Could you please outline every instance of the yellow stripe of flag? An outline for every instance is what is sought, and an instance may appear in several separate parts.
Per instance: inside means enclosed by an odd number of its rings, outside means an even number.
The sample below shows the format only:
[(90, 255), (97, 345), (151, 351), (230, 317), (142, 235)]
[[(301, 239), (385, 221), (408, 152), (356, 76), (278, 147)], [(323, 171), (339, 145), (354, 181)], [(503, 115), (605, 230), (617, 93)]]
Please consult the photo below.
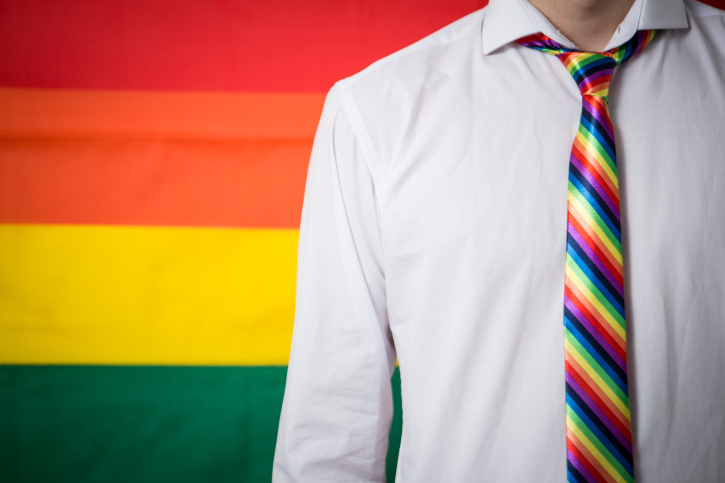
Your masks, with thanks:
[(297, 240), (298, 230), (86, 226), (0, 225), (0, 363), (27, 364), (70, 364), (287, 365), (293, 322)]

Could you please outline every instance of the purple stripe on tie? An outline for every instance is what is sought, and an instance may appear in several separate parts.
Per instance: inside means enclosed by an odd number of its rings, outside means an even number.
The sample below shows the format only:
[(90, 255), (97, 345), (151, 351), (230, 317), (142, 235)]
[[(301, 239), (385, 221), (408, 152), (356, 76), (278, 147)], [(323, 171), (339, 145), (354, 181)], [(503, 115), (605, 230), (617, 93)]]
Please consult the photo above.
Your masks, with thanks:
[(626, 374), (627, 368), (626, 363), (622, 360), (618, 353), (613, 349), (609, 342), (604, 339), (600, 333), (596, 329), (588, 320), (586, 317), (566, 295), (565, 298), (565, 305), (582, 325), (597, 341), (613, 359)]
[(613, 67), (609, 69), (605, 69), (585, 77), (585, 83), (589, 83), (604, 76), (609, 75), (609, 76), (613, 75), (614, 68)]
[(631, 454), (632, 452), (632, 445), (612, 422), (601, 410), (594, 401), (590, 398), (586, 392), (576, 381), (572, 375), (566, 372), (566, 380), (572, 388), (582, 399), (585, 403), (599, 418), (613, 434)]
[(542, 44), (554, 50), (561, 50), (561, 46), (556, 42), (554, 40), (547, 37), (545, 41), (541, 42), (544, 43)]
[(622, 285), (620, 283), (603, 263), (600, 259), (587, 244), (586, 242), (571, 223), (568, 223), (568, 232), (574, 238), (590, 259), (605, 276), (607, 279), (615, 288), (620, 295), (624, 296)]
[(521, 43), (525, 46), (539, 49), (544, 48), (550, 48), (554, 50), (559, 50), (557, 45), (552, 40), (547, 38), (546, 40), (541, 39), (537, 39), (529, 42)]
[(593, 106), (588, 102), (583, 102), (583, 107), (602, 125), (604, 129), (607, 133), (612, 141), (614, 142), (614, 134), (610, 128), (609, 124), (602, 114)]
[(620, 222), (620, 211), (616, 205), (593, 175), (583, 166), (573, 153), (570, 156), (570, 161), (589, 182), (592, 186), (602, 198), (618, 220)]
[[(595, 80), (603, 75), (613, 75), (613, 69), (608, 69), (610, 70), (601, 71), (593, 75), (585, 77), (577, 84), (581, 92), (582, 91), (585, 89), (589, 90), (591, 87), (587, 88), (586, 86)], [(582, 95), (592, 95), (590, 94), (585, 94), (582, 92)]]
[(569, 449), (567, 449), (567, 459), (579, 472), (588, 482), (593, 483), (597, 483), (597, 481), (589, 472)]

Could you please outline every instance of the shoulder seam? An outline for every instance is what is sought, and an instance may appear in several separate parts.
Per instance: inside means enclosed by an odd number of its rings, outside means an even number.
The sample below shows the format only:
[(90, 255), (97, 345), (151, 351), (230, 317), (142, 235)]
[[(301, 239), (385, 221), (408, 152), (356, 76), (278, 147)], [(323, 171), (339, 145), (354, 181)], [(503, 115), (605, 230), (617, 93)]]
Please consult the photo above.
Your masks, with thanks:
[(348, 83), (346, 79), (334, 84), (340, 88), (340, 93), (342, 104), (342, 108), (347, 116), (353, 130), (359, 141), (364, 158), (376, 189), (376, 193), (381, 207), (385, 205), (385, 182), (380, 161), (369, 133), (366, 127), (353, 96), (349, 81)]

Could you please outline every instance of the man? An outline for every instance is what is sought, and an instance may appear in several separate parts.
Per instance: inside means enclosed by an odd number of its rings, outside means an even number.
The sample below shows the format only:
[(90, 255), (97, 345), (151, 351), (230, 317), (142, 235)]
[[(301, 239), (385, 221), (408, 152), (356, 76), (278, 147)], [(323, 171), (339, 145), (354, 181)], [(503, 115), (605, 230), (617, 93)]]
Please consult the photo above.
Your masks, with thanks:
[(312, 154), (300, 235), (296, 321), (274, 467), (274, 482), (382, 481), (392, 407), (389, 379), (398, 358), (401, 373), (404, 422), (397, 477), (400, 482), (560, 482), (564, 481), (725, 482), (725, 13), (690, 0), (491, 0), (489, 6), (339, 83), (329, 92)]

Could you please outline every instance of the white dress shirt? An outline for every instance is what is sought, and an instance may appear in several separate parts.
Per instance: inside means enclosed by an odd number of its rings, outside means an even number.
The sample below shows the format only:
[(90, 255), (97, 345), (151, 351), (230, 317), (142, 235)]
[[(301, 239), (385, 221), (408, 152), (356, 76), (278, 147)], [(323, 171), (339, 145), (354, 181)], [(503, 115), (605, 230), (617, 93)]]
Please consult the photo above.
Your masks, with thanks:
[[(274, 482), (383, 482), (392, 401), (389, 379), (398, 357), (402, 382), (403, 428), (397, 482), (560, 483), (566, 481), (565, 381), (563, 313), (569, 155), (580, 118), (581, 98), (578, 87), (557, 58), (513, 43), (514, 39), (540, 31), (566, 46), (574, 47), (533, 7), (523, 0), (491, 0), (490, 5), (339, 83), (329, 93), (317, 134), (309, 170), (300, 234), (296, 316), (292, 349), (274, 464)], [(616, 137), (621, 189), (629, 368), (636, 480), (640, 483), (725, 482), (725, 13), (690, 0), (637, 0), (606, 49), (622, 44), (639, 29), (664, 29), (648, 47), (615, 70), (609, 98)]]

